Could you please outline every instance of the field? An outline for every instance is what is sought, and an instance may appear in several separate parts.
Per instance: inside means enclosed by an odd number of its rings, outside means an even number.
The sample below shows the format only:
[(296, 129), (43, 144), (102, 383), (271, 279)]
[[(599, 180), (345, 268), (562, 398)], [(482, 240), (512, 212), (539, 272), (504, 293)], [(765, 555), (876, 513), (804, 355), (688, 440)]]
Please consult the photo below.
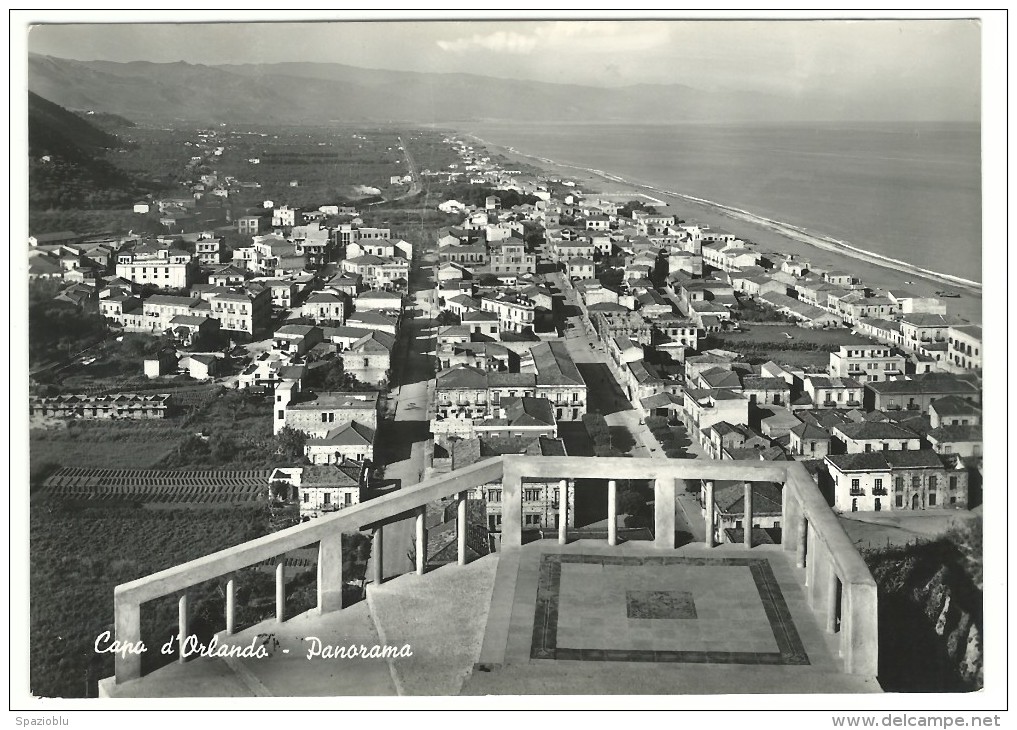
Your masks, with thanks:
[[(702, 342), (700, 349), (722, 349), (735, 351), (743, 354), (748, 362), (758, 364), (771, 360), (780, 365), (825, 372), (829, 365), (829, 353), (835, 351), (842, 345), (872, 345), (871, 341), (864, 337), (852, 334), (846, 329), (827, 330), (803, 328), (788, 324), (765, 325), (761, 324), (742, 325), (742, 332), (726, 332), (720, 335), (712, 335)], [(784, 333), (791, 335), (790, 340)]]
[(40, 497), (88, 502), (116, 500), (140, 504), (185, 504), (190, 506), (234, 505), (266, 500), (271, 470), (228, 471), (111, 469), (105, 468), (62, 468), (50, 475), (42, 486)]
[[(113, 673), (112, 655), (96, 655), (93, 650), (94, 638), (113, 625), (113, 590), (116, 585), (268, 533), (268, 507), (237, 507), (232, 510), (150, 510), (108, 506), (86, 509), (64, 507), (52, 499), (33, 503), (30, 517), (31, 665), (31, 689), (34, 695), (78, 697), (86, 695), (86, 685)], [(145, 617), (151, 627), (172, 626), (175, 619), (175, 601), (153, 607), (157, 615)]]
[(183, 435), (179, 421), (165, 420), (140, 422), (108, 421), (74, 421), (60, 424), (59, 428), (33, 428), (30, 432), (30, 460), (33, 473), (47, 465), (104, 468), (114, 465), (120, 468), (151, 468), (165, 458), (177, 445)]

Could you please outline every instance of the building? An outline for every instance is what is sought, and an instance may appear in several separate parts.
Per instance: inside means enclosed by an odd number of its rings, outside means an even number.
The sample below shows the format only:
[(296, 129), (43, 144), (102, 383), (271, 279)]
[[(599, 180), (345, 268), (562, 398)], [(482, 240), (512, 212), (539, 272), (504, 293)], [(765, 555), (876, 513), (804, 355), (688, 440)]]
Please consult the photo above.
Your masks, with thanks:
[(968, 474), (961, 461), (943, 458), (930, 450), (925, 449), (916, 451), (887, 451), (855, 453), (825, 456), (825, 462), (834, 481), (834, 509), (841, 512), (854, 511), (910, 510), (966, 508), (968, 500)]
[(221, 261), (222, 248), (221, 250), (222, 239), (214, 237), (211, 233), (200, 233), (195, 243), (196, 256), (201, 265), (218, 265)]
[(305, 455), (313, 465), (342, 465), (349, 461), (358, 462), (373, 462), (374, 458), (373, 448), (376, 436), (375, 429), (358, 422), (354, 421), (342, 424), (330, 430), (321, 437), (307, 438), (304, 449)]
[(592, 259), (584, 257), (576, 257), (568, 260), (567, 265), (567, 275), (570, 280), (591, 280), (595, 278), (595, 264)]
[(361, 463), (344, 465), (316, 465), (287, 469), (276, 469), (270, 478), (271, 482), (275, 484), (282, 483), (296, 494), (301, 518), (313, 518), (345, 508), (353, 506), (361, 502), (366, 484), (366, 471)]
[(309, 295), (300, 309), (301, 316), (317, 323), (337, 323), (341, 325), (345, 322), (346, 303), (344, 297), (331, 292), (317, 291)]
[(978, 325), (953, 325), (947, 331), (947, 340), (948, 344), (947, 357), (948, 363), (958, 369), (980, 371), (982, 370), (982, 328)]
[(274, 409), (274, 433), (278, 433), (284, 427), (290, 427), (303, 432), (313, 438), (322, 438), (338, 426), (355, 421), (374, 429), (378, 427), (379, 393), (375, 391), (363, 392), (316, 392), (300, 391), (291, 384), (284, 382), (276, 387)]
[(909, 429), (889, 421), (862, 421), (839, 424), (832, 427), (832, 435), (841, 441), (844, 453), (864, 453), (876, 451), (892, 451), (917, 450), (921, 448), (921, 440), (918, 434)]
[(356, 378), (359, 382), (383, 388), (387, 386), (390, 377), (392, 352), (395, 342), (395, 336), (386, 332), (372, 331), (364, 335), (340, 352), (344, 372)]
[(501, 399), (500, 405), (491, 407), (494, 416), (474, 425), (474, 432), (479, 436), (493, 437), (500, 436), (521, 438), (525, 437), (536, 438), (542, 436), (550, 438), (558, 438), (557, 424), (551, 404), (546, 398), (519, 396)]
[(789, 436), (789, 453), (793, 456), (799, 456), (805, 459), (820, 459), (825, 457), (830, 451), (831, 435), (823, 426), (811, 423), (802, 423), (790, 429)]
[(555, 416), (558, 421), (579, 421), (586, 414), (587, 402), (587, 385), (563, 341), (541, 342), (530, 349), (536, 373), (536, 395), (547, 399), (555, 408)]
[(30, 396), (29, 403), (30, 415), (63, 418), (104, 419), (148, 419), (165, 418), (172, 405), (172, 396), (168, 394), (115, 393), (107, 395), (91, 395), (71, 394), (49, 397)]
[(981, 400), (981, 393), (979, 388), (969, 380), (953, 374), (930, 372), (907, 379), (870, 383), (866, 383), (866, 410), (912, 410), (927, 414), (931, 404), (938, 399), (955, 396), (968, 402), (973, 405), (978, 405)]
[[(743, 540), (745, 505), (745, 482), (739, 481), (717, 480), (714, 484), (714, 504), (715, 518), (712, 522), (715, 530), (714, 539), (716, 543), (737, 543)], [(762, 542), (755, 537), (770, 531), (782, 529), (782, 485), (766, 482), (753, 482), (752, 487), (752, 525), (754, 542)], [(701, 501), (705, 504), (705, 485), (701, 489)], [(765, 542), (776, 542), (771, 537)]]
[(271, 319), (271, 292), (267, 287), (256, 290), (247, 290), (218, 288), (202, 296), (211, 306), (211, 316), (219, 321), (221, 330), (241, 332), (251, 335), (262, 331), (269, 326)]
[(383, 289), (401, 291), (406, 289), (409, 278), (409, 262), (404, 258), (390, 257), (380, 257), (369, 254), (343, 260), (340, 265), (343, 271), (360, 277), (361, 282), (366, 286), (372, 289)]
[(535, 318), (535, 305), (533, 301), (518, 294), (500, 292), (495, 296), (483, 296), (480, 301), (481, 311), (494, 313), (497, 317), (500, 331), (520, 333), (528, 329), (532, 331)]
[[(455, 441), (451, 449), (451, 465), (453, 469), (460, 469), (491, 457), (506, 454), (521, 454), (537, 456), (565, 456), (566, 452), (562, 441), (545, 437), (490, 437), (484, 436)], [(561, 498), (566, 499), (567, 526), (575, 528), (575, 486), (573, 482), (566, 482), (564, 495), (561, 493), (561, 480), (527, 480), (522, 495), (522, 509), (521, 522), (524, 530), (557, 530), (559, 526)], [(500, 481), (477, 486), (470, 496), (484, 502), (489, 532), (496, 535), (501, 532), (502, 516), (502, 485)]]
[(256, 216), (242, 216), (237, 218), (236, 222), (238, 232), (243, 235), (249, 235), (254, 236), (259, 234), (261, 221), (260, 217)]
[(906, 357), (887, 346), (865, 346), (847, 345), (840, 347), (838, 351), (830, 353), (829, 375), (832, 377), (853, 378), (861, 382), (875, 382), (902, 377), (905, 372)]
[(489, 271), (496, 276), (510, 274), (536, 273), (536, 255), (526, 252), (526, 246), (522, 240), (515, 238), (510, 238), (499, 241), (489, 243), (490, 255)]
[(805, 378), (804, 389), (810, 398), (814, 408), (846, 408), (861, 407), (863, 402), (863, 386), (858, 380), (848, 377), (828, 377), (812, 375)]
[(116, 272), (117, 276), (137, 284), (151, 284), (160, 288), (185, 289), (190, 286), (196, 275), (196, 266), (192, 254), (184, 250), (153, 246), (139, 246), (132, 250), (119, 252), (117, 256)]

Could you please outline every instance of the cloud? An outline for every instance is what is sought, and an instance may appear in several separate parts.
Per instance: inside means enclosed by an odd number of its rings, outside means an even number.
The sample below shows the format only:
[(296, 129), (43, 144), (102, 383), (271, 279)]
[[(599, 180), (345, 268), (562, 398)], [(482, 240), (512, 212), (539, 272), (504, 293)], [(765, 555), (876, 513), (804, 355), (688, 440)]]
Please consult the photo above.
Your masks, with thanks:
[(670, 29), (666, 23), (611, 21), (558, 21), (539, 25), (529, 32), (518, 32), (514, 30), (500, 30), (485, 34), (476, 34), (452, 40), (437, 40), (438, 47), (447, 52), (462, 54), (475, 50), (481, 50), (519, 55), (526, 55), (538, 51), (552, 51), (559, 54), (576, 53), (599, 53), (615, 51), (644, 50), (660, 46), (670, 40)]
[(499, 31), (485, 35), (475, 34), (469, 37), (457, 39), (452, 41), (440, 40), (436, 44), (444, 51), (460, 54), (477, 49), (484, 49), (496, 52), (522, 55), (530, 53), (536, 48), (538, 40), (535, 36), (522, 34), (512, 31)]

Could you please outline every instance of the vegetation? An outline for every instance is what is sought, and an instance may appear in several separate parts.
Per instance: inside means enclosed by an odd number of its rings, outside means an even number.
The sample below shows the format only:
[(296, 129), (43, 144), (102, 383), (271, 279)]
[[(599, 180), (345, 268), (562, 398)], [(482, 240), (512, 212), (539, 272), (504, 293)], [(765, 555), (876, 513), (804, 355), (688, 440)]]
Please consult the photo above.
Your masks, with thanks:
[[(227, 511), (162, 510), (151, 511), (129, 507), (107, 506), (84, 509), (54, 501), (33, 501), (30, 520), (31, 661), (31, 691), (39, 696), (84, 697), (87, 685), (114, 672), (111, 654), (95, 655), (94, 639), (113, 624), (113, 589), (117, 585), (268, 533), (268, 512), (266, 507), (240, 507)], [(175, 605), (162, 608), (156, 622), (165, 625), (175, 624)]]
[(582, 422), (593, 444), (595, 456), (601, 457), (605, 456), (618, 457), (626, 455), (617, 448), (614, 443), (612, 430), (608, 425), (603, 415), (587, 413), (583, 416)]
[(38, 296), (31, 294), (35, 287), (34, 283), (30, 288), (29, 319), (29, 330), (31, 334), (28, 351), (30, 365), (35, 367), (48, 362), (60, 361), (77, 353), (103, 338), (106, 333), (105, 319), (95, 310), (80, 309), (68, 302), (56, 301), (50, 296)]
[(666, 418), (659, 416), (651, 416), (646, 419), (646, 424), (656, 439), (660, 444), (667, 458), (695, 458), (685, 448), (692, 444), (683, 426), (673, 426), (669, 425)]
[(781, 313), (772, 307), (768, 306), (748, 297), (744, 297), (739, 302), (738, 319), (745, 322), (765, 322), (788, 323), (794, 321), (789, 317)]
[(633, 212), (639, 210), (650, 214), (654, 214), (658, 211), (653, 206), (647, 205), (638, 200), (630, 200), (620, 207), (618, 213), (618, 217), (631, 219)]
[(500, 200), (502, 208), (511, 208), (519, 205), (528, 204), (532, 205), (537, 203), (539, 199), (534, 196), (520, 193), (510, 190), (497, 190), (488, 186), (471, 184), (467, 182), (458, 182), (447, 185), (443, 194), (445, 200), (456, 200), (466, 205), (484, 207), (487, 197), (494, 196)]
[(438, 315), (436, 319), (437, 326), (452, 326), (461, 324), (461, 317), (448, 310), (443, 310)]
[(982, 580), (981, 521), (976, 519), (932, 542), (861, 551), (878, 585), (880, 665), (878, 678), (884, 690), (902, 692), (966, 692), (981, 689), (983, 682), (982, 649), (984, 644)]

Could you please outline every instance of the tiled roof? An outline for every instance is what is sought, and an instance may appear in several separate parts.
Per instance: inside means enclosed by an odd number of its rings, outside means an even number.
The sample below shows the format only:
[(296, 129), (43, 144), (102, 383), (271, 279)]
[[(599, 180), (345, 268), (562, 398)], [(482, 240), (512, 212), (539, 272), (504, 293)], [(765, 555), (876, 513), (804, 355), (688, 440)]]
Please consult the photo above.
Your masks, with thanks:
[(848, 438), (856, 440), (887, 439), (913, 439), (918, 438), (917, 434), (908, 429), (887, 421), (865, 421), (842, 424), (834, 427), (834, 431), (838, 431)]

